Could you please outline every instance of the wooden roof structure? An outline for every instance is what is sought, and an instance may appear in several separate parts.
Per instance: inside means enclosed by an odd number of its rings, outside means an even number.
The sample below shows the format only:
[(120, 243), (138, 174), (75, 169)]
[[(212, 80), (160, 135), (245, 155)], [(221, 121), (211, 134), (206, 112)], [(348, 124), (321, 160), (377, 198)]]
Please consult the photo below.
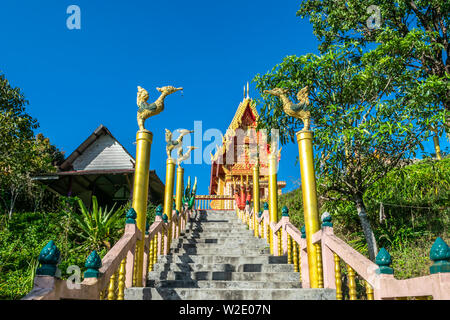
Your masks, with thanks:
[[(119, 142), (104, 125), (100, 125), (79, 147), (75, 149), (59, 167), (57, 173), (50, 173), (33, 177), (32, 179), (47, 186), (50, 190), (64, 196), (79, 196), (86, 205), (90, 205), (92, 195), (96, 195), (100, 205), (111, 205), (116, 202), (125, 202), (131, 199), (135, 166), (135, 159)], [(161, 203), (164, 196), (164, 185), (154, 170), (150, 170), (149, 187), (149, 200), (156, 203)]]

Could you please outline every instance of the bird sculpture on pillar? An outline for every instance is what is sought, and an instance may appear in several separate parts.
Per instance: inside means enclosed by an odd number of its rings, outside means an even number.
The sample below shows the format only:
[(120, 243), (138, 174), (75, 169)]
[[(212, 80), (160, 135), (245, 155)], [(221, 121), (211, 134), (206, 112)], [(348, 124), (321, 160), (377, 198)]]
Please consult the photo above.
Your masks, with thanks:
[(149, 98), (149, 94), (147, 90), (139, 86), (138, 85), (137, 100), (138, 111), (137, 114), (137, 119), (138, 125), (140, 130), (145, 131), (144, 124), (145, 120), (160, 113), (164, 110), (164, 101), (165, 97), (173, 93), (184, 89), (182, 87), (178, 88), (171, 86), (167, 86), (160, 88), (156, 88), (161, 94), (158, 99), (153, 102), (149, 104), (147, 101)]
[(269, 90), (265, 90), (264, 93), (270, 94), (276, 96), (280, 98), (283, 104), (283, 111), (288, 115), (297, 119), (301, 119), (304, 125), (303, 131), (308, 131), (310, 126), (310, 111), (306, 111), (305, 109), (310, 103), (308, 97), (308, 86), (306, 86), (297, 93), (298, 104), (294, 104), (288, 97), (289, 91), (288, 89), (280, 88), (276, 88)]
[(178, 138), (176, 140), (172, 140), (172, 133), (170, 130), (166, 129), (165, 130), (166, 151), (168, 158), (171, 158), (171, 153), (174, 149), (178, 150), (183, 147), (182, 146), (183, 142), (183, 137), (188, 134), (194, 132), (193, 130), (179, 129), (180, 134)]
[(181, 163), (189, 158), (190, 156), (191, 151), (197, 149), (197, 147), (191, 146), (189, 146), (187, 152), (183, 154), (183, 148), (178, 148), (177, 156), (177, 160), (176, 161), (178, 166), (180, 166)]

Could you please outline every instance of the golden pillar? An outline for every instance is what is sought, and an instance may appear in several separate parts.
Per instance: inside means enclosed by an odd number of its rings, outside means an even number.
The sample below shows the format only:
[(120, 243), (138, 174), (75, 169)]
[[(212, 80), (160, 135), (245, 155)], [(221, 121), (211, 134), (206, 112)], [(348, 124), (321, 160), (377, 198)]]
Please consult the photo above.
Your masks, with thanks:
[(299, 153), (303, 202), (306, 235), (310, 280), (311, 288), (319, 288), (319, 279), (320, 279), (318, 267), (318, 258), (316, 249), (312, 241), (312, 235), (317, 232), (320, 228), (319, 216), (318, 212), (315, 175), (313, 159), (313, 149), (312, 145), (313, 133), (308, 130), (303, 130), (297, 133), (297, 138)]
[[(136, 139), (137, 144), (136, 149), (136, 161), (134, 178), (133, 197), (132, 206), (137, 214), (136, 224), (139, 230), (144, 234), (146, 225), (146, 218), (149, 182), (149, 168), (151, 147), (153, 135), (149, 130), (139, 130)], [(136, 260), (136, 274), (138, 275), (136, 278), (136, 286), (141, 287), (143, 286), (143, 276), (144, 238), (137, 241), (136, 246), (137, 255)]]
[[(166, 178), (165, 185), (164, 208), (164, 214), (166, 214), (168, 218), (169, 224), (171, 225), (173, 205), (173, 195), (174, 183), (175, 163), (173, 159), (169, 157), (166, 162)], [(171, 227), (168, 228), (167, 235), (167, 253), (169, 252), (172, 234), (171, 231)]]
[(166, 162), (166, 175), (165, 186), (164, 207), (164, 211), (163, 211), (167, 216), (169, 221), (171, 220), (173, 207), (173, 196), (174, 182), (175, 164), (174, 160), (172, 158), (168, 158)]
[(255, 237), (259, 237), (259, 225), (257, 219), (260, 209), (260, 203), (259, 182), (259, 162), (256, 162), (256, 163), (253, 168), (253, 213), (254, 211), (253, 217), (254, 235)]
[[(272, 150), (268, 158), (269, 164), (269, 207), (269, 222), (272, 223), (272, 222), (277, 223), (278, 213), (278, 203), (277, 180), (277, 154), (276, 150)], [(272, 255), (278, 249), (273, 247), (273, 233), (271, 228), (269, 226), (269, 235), (270, 251)]]
[(176, 190), (176, 198), (175, 203), (176, 207), (175, 209), (180, 213), (178, 217), (177, 225), (175, 229), (175, 233), (174, 237), (176, 237), (181, 231), (181, 216), (182, 208), (183, 204), (182, 203), (184, 183), (184, 170), (179, 164), (177, 168)]
[(183, 190), (184, 178), (183, 180), (184, 173), (184, 169), (180, 166), (178, 166), (177, 169), (176, 189), (176, 210), (178, 210), (181, 214), (182, 208), (182, 204)]

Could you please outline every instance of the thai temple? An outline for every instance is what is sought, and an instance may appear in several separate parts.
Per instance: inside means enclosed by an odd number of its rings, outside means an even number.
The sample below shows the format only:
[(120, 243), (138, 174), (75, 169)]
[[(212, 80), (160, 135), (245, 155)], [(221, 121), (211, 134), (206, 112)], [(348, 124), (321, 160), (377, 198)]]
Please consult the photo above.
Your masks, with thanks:
[[(244, 89), (244, 98), (240, 103), (230, 124), (227, 129), (221, 145), (217, 147), (215, 154), (211, 154), (211, 167), (209, 191), (210, 195), (224, 196), (232, 198), (237, 193), (239, 193), (243, 188), (248, 196), (247, 200), (251, 200), (251, 196), (253, 188), (252, 177), (254, 167), (258, 158), (260, 167), (260, 198), (262, 202), (267, 201), (269, 192), (268, 187), (268, 155), (270, 152), (270, 145), (262, 131), (256, 131), (257, 123), (259, 115), (256, 109), (256, 102), (249, 97), (247, 82), (247, 90)], [(211, 209), (234, 209), (235, 200), (217, 200), (211, 202)], [(282, 194), (282, 189), (286, 186), (286, 181), (278, 181), (278, 194)], [(280, 152), (277, 160), (280, 161)]]

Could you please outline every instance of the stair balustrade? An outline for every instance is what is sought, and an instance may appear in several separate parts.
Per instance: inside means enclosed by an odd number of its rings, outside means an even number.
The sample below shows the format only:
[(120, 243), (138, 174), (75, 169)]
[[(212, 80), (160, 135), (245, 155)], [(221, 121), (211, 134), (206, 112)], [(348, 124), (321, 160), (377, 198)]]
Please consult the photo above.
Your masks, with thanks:
[(56, 273), (60, 252), (52, 240), (48, 243), (41, 252), (39, 260), (42, 266), (37, 272), (32, 289), (22, 300), (61, 300), (65, 299), (80, 300), (123, 300), (125, 289), (135, 286), (137, 277), (141, 276), (145, 283), (147, 272), (152, 270), (159, 257), (169, 253), (169, 233), (175, 239), (186, 229), (187, 223), (195, 210), (189, 210), (186, 205), (181, 212), (177, 214), (175, 209), (171, 221), (165, 222), (161, 215), (156, 215), (154, 223), (147, 228), (144, 237), (144, 271), (142, 275), (136, 274), (136, 247), (136, 242), (142, 239), (142, 232), (136, 227), (136, 213), (131, 209), (127, 214), (124, 234), (101, 260), (95, 251), (86, 259), (86, 270), (82, 283), (76, 284), (69, 280), (64, 280), (56, 277)]
[(230, 196), (222, 195), (195, 195), (196, 205), (196, 209), (199, 210), (235, 210), (235, 205), (234, 198)]
[[(422, 300), (426, 299), (445, 300), (450, 299), (450, 248), (441, 238), (437, 238), (430, 251), (430, 258), (435, 262), (430, 268), (430, 275), (408, 279), (400, 280), (394, 278), (394, 270), (390, 268), (391, 258), (388, 252), (382, 247), (374, 263), (334, 234), (330, 216), (326, 215), (323, 219), (321, 229), (311, 236), (318, 258), (317, 264), (319, 277), (319, 288), (336, 289), (336, 300), (346, 299), (351, 300), (364, 299), (368, 300), (409, 299)], [(279, 248), (273, 252), (273, 256), (286, 255), (289, 263), (294, 264), (294, 272), (300, 272), (302, 288), (310, 288), (308, 257), (305, 228), (298, 230), (289, 220), (287, 209), (283, 208), (284, 214), (278, 223), (269, 223), (269, 208), (265, 203), (265, 209), (256, 218), (258, 234), (269, 242), (268, 232), (273, 234), (274, 248)], [(255, 214), (248, 204), (245, 209), (241, 211), (237, 208), (237, 215), (247, 224)], [(359, 280), (366, 292), (358, 294), (356, 285)], [(348, 289), (344, 295), (343, 283), (347, 283)], [(342, 271), (342, 263), (345, 267), (345, 278)]]

